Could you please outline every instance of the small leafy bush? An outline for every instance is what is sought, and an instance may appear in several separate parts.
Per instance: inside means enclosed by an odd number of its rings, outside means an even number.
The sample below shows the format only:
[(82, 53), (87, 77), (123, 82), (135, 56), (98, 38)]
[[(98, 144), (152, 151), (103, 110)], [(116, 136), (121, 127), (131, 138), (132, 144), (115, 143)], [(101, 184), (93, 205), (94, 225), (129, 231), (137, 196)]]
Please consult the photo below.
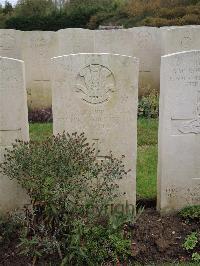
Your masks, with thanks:
[(180, 211), (180, 213), (181, 217), (189, 219), (199, 219), (200, 221), (200, 205), (194, 205), (196, 206), (192, 206), (186, 207)]
[(200, 253), (197, 252), (197, 248), (200, 247), (200, 236), (199, 232), (193, 232), (185, 238), (185, 242), (183, 244), (183, 248), (188, 251), (191, 252), (192, 252), (192, 257), (191, 255), (192, 261), (196, 262), (200, 262)]
[(153, 90), (146, 96), (141, 96), (143, 97), (139, 100), (138, 111), (138, 117), (153, 118), (157, 118), (159, 114), (159, 96), (157, 91)]
[(191, 234), (187, 236), (183, 245), (184, 249), (188, 250), (186, 251), (190, 250), (193, 250), (196, 246), (198, 242), (198, 236), (197, 232), (192, 232)]
[(121, 260), (125, 261), (130, 254), (131, 243), (124, 226), (128, 218), (127, 215), (121, 214), (121, 217), (115, 214), (111, 215), (107, 208), (120, 195), (117, 182), (128, 174), (121, 159), (114, 158), (111, 152), (104, 160), (97, 160), (95, 148), (87, 142), (84, 134), (73, 133), (54, 136), (41, 143), (16, 141), (11, 149), (6, 150), (5, 158), (4, 162), (0, 165), (1, 172), (11, 178), (17, 180), (20, 185), (27, 191), (31, 201), (30, 205), (25, 206), (25, 216), (21, 238), (20, 246), (22, 253), (32, 257), (35, 263), (36, 259), (40, 257), (51, 256), (55, 257), (64, 265), (100, 265), (105, 262), (109, 261), (114, 263)]
[(192, 254), (192, 261), (196, 262), (200, 262), (200, 253), (199, 253), (196, 252)]

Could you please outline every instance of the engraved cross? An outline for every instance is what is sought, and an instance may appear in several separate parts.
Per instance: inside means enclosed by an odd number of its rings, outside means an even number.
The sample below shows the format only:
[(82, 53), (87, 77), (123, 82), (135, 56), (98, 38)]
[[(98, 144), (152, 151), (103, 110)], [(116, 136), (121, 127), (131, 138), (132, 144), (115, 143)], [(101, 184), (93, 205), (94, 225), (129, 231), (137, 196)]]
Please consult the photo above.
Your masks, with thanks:
[(108, 154), (107, 157), (106, 155), (102, 155), (100, 154), (101, 152), (99, 149), (99, 144), (100, 140), (98, 139), (93, 139), (95, 146), (95, 155), (98, 161), (99, 160), (108, 160), (109, 158)]

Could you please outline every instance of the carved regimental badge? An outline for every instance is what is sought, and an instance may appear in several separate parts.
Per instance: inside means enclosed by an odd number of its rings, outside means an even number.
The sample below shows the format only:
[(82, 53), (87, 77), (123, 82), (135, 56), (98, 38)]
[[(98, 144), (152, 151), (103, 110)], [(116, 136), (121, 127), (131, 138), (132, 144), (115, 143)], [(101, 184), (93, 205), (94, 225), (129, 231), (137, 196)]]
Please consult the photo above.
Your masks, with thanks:
[(90, 64), (82, 69), (79, 73), (77, 77), (78, 82), (76, 85), (76, 91), (80, 93), (81, 93), (82, 99), (87, 102), (93, 104), (99, 104), (108, 101), (111, 95), (115, 90), (115, 81), (113, 73), (106, 67), (99, 64)]

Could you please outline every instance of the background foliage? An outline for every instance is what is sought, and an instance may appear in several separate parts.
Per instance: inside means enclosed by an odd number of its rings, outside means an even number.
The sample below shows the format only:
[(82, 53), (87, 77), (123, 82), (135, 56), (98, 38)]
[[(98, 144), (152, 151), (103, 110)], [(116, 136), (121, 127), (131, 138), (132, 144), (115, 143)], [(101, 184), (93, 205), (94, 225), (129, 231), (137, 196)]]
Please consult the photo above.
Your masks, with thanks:
[(12, 28), (22, 30), (58, 30), (63, 28), (74, 27), (96, 29), (100, 25), (123, 25), (124, 27), (143, 26), (161, 26), (180, 25), (200, 24), (200, 0), (71, 0), (70, 2), (62, 0), (19, 0), (16, 6), (14, 8), (7, 0), (4, 7), (0, 6), (0, 28)]

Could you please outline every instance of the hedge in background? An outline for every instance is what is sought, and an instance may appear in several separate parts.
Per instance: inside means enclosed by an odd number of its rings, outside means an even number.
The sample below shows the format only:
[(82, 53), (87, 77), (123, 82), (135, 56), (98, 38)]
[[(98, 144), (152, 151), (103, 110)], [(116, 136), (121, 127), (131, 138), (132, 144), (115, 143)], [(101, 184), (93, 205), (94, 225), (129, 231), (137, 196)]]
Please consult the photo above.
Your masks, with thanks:
[[(143, 26), (163, 26), (196, 24), (200, 24), (200, 0), (72, 0), (63, 4), (55, 5), (55, 1), (49, 0), (20, 0), (14, 9), (12, 5), (7, 3), (5, 7), (0, 7), (0, 28), (12, 28), (20, 30), (50, 30), (55, 31), (64, 28), (85, 28), (96, 29), (100, 25), (124, 25), (124, 27)], [(56, 1), (60, 3), (64, 1)]]

